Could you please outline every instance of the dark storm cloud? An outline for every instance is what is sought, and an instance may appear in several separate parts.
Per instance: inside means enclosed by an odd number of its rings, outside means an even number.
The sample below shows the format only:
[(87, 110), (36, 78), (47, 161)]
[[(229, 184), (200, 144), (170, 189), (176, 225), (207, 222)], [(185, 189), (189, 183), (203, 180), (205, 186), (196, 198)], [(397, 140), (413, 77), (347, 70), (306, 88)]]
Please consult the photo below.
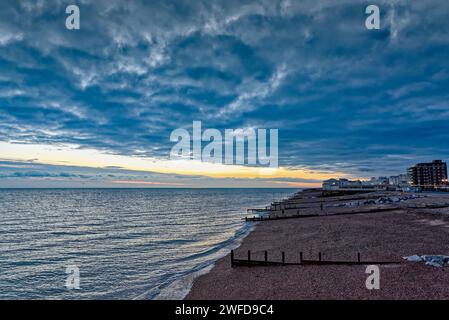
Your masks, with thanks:
[(448, 1), (376, 1), (381, 9), (381, 31), (367, 31), (364, 25), (366, 1), (78, 1), (82, 16), (82, 30), (74, 32), (65, 29), (65, 8), (70, 1), (2, 1), (0, 8), (0, 140), (42, 143), (70, 143), (128, 155), (135, 154), (166, 158), (170, 148), (169, 133), (177, 127), (190, 127), (193, 120), (203, 120), (203, 127), (218, 128), (260, 127), (280, 129), (280, 166), (335, 170), (364, 175), (402, 170), (412, 162), (449, 157), (448, 107), (449, 85), (449, 19)]

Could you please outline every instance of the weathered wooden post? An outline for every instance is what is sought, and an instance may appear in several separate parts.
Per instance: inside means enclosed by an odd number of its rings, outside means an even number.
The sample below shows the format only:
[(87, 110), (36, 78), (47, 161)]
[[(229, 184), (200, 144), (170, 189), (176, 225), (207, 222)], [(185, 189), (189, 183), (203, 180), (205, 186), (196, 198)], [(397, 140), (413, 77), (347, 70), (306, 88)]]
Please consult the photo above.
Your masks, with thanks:
[(265, 264), (268, 265), (268, 253), (269, 252), (265, 251)]
[(358, 253), (358, 261), (360, 264), (361, 260), (361, 255), (362, 254)]
[(234, 250), (231, 250), (231, 266), (233, 269), (234, 265)]
[(248, 250), (248, 265), (252, 264), (251, 263), (251, 252), (252, 251)]
[(303, 258), (303, 253), (301, 250), (300, 255), (300, 264), (302, 264)]
[(285, 252), (282, 252), (282, 265), (285, 266)]
[(323, 261), (322, 260), (322, 254), (323, 253), (319, 252), (319, 262)]

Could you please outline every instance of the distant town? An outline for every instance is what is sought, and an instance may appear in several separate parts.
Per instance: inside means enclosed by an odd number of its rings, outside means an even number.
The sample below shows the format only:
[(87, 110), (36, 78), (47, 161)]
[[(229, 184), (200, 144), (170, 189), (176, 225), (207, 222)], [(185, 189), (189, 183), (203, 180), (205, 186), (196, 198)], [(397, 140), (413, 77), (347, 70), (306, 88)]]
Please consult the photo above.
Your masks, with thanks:
[(323, 190), (332, 191), (337, 190), (360, 191), (382, 190), (411, 192), (428, 191), (449, 191), (448, 177), (447, 172), (447, 164), (441, 160), (435, 160), (429, 163), (419, 163), (409, 168), (406, 173), (388, 177), (373, 177), (369, 180), (330, 179), (323, 182)]

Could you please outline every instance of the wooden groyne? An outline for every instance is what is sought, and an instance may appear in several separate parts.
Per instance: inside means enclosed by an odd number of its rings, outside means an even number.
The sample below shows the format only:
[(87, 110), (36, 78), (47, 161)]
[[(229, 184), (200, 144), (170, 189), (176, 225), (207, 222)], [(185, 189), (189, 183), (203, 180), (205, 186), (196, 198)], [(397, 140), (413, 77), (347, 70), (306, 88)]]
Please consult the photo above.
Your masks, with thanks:
[(376, 261), (362, 260), (360, 252), (357, 255), (357, 259), (353, 260), (324, 260), (321, 252), (318, 253), (318, 259), (304, 259), (303, 252), (300, 252), (300, 258), (298, 262), (286, 262), (286, 257), (285, 252), (281, 252), (280, 259), (278, 260), (268, 260), (268, 251), (264, 251), (264, 260), (256, 260), (252, 259), (251, 252), (252, 251), (248, 250), (246, 259), (236, 259), (235, 256), (234, 249), (231, 252), (231, 268), (242, 266), (248, 267), (275, 266), (295, 266), (318, 265), (376, 265), (399, 264), (404, 261)]
[(242, 219), (248, 222), (268, 221), (286, 219), (297, 219), (315, 217), (338, 215), (363, 214), (380, 212), (384, 212), (407, 209), (413, 207), (431, 209), (438, 209), (447, 208), (448, 203), (421, 206), (415, 202), (407, 203), (403, 203), (408, 200), (420, 198), (420, 196), (410, 195), (403, 193), (384, 191), (380, 191), (370, 192), (370, 194), (362, 193), (347, 195), (345, 194), (332, 197), (323, 197), (323, 190), (306, 190), (293, 194), (292, 196), (281, 201), (275, 201), (264, 208), (247, 209), (247, 216)]
[(325, 214), (298, 214), (294, 215), (276, 216), (260, 216), (246, 217), (243, 219), (247, 222), (272, 221), (275, 220), (294, 219), (309, 218), (313, 217), (336, 216), (346, 215), (365, 214), (380, 212), (384, 212), (400, 210), (402, 208), (396, 207), (390, 207), (386, 208), (377, 208), (368, 210), (348, 212), (341, 212)]

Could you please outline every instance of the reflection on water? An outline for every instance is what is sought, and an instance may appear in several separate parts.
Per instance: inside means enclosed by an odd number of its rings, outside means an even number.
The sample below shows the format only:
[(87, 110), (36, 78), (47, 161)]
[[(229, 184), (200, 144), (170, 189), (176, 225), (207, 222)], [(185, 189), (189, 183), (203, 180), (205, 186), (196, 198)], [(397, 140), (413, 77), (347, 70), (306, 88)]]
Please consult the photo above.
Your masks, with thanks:
[[(61, 299), (132, 299), (142, 295), (152, 299), (157, 292), (156, 287), (163, 287), (184, 276), (209, 264), (222, 254), (220, 250), (245, 232), (245, 227), (241, 219), (247, 207), (266, 204), (294, 192), (295, 190), (261, 189), (102, 189), (74, 190), (0, 190), (0, 299), (36, 299), (40, 298)], [(71, 264), (80, 268), (80, 290), (66, 290), (66, 268)]]

